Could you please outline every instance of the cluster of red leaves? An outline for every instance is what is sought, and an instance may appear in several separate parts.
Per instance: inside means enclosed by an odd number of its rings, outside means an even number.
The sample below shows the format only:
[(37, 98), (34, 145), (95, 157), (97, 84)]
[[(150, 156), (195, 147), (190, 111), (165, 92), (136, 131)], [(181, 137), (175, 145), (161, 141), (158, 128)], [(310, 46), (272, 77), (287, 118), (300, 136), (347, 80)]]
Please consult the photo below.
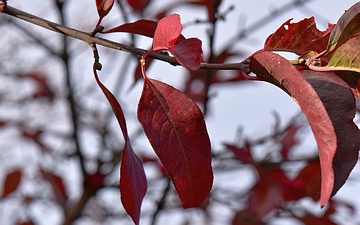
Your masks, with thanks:
[[(314, 18), (306, 19), (296, 23), (290, 23), (289, 19), (273, 34), (269, 36), (263, 49), (253, 54), (250, 58), (250, 68), (260, 79), (271, 83), (281, 88), (297, 102), (308, 119), (318, 145), (319, 151), (321, 171), (321, 196), (320, 203), (323, 207), (328, 201), (340, 188), (344, 184), (357, 161), (360, 144), (360, 131), (353, 121), (356, 110), (354, 93), (358, 93), (357, 87), (358, 77), (354, 72), (360, 73), (360, 63), (357, 59), (359, 50), (360, 30), (357, 22), (360, 15), (360, 2), (348, 9), (335, 25), (329, 25), (328, 29), (322, 32), (316, 29)], [(279, 55), (271, 52), (275, 50), (292, 52), (299, 55), (299, 60), (294, 65)]]
[[(287, 21), (273, 34), (268, 38), (263, 49), (250, 56), (250, 69), (259, 79), (272, 83), (285, 91), (298, 103), (308, 120), (315, 136), (319, 149), (321, 176), (321, 192), (320, 203), (323, 207), (346, 181), (357, 160), (360, 143), (360, 133), (353, 121), (355, 110), (354, 93), (360, 93), (357, 89), (358, 80), (351, 73), (360, 71), (360, 63), (357, 59), (360, 27), (356, 26), (360, 12), (360, 4), (356, 4), (341, 17), (336, 25), (332, 25), (324, 32), (317, 30), (313, 17), (293, 24)], [(190, 70), (197, 70), (200, 66), (202, 50), (201, 41), (195, 38), (187, 39), (181, 35), (182, 26), (179, 15), (174, 14), (163, 18), (158, 22), (146, 20), (140, 20), (133, 23), (123, 24), (102, 33), (125, 32), (153, 37), (152, 49), (141, 59), (135, 80), (144, 77), (144, 85), (138, 108), (138, 118), (144, 129), (145, 133), (173, 183), (185, 207), (198, 206), (207, 196), (211, 188), (213, 176), (211, 166), (210, 144), (202, 113), (196, 104), (183, 93), (164, 83), (148, 78), (146, 74), (146, 60), (152, 52), (167, 50), (174, 56), (181, 65)], [(99, 81), (94, 67), (95, 78), (111, 105), (124, 135), (125, 145), (121, 168), (120, 191), (127, 194), (122, 196), (123, 205), (136, 224), (139, 223), (140, 209), (141, 203), (146, 191), (146, 180), (140, 160), (132, 150), (127, 132), (125, 119), (120, 105), (110, 91)], [(277, 178), (268, 181), (282, 183), (279, 187), (270, 190), (269, 199), (280, 194), (286, 200), (295, 200), (300, 197), (284, 193), (282, 188), (297, 190), (301, 197), (305, 193), (309, 195), (308, 189), (301, 179), (289, 180), (276, 169), (263, 171), (257, 168), (259, 177), (266, 181), (270, 177)], [(96, 3), (99, 15), (98, 26), (114, 4), (113, 0), (97, 1)], [(292, 52), (299, 55), (299, 59), (295, 66), (279, 55), (271, 53), (275, 50)], [(211, 0), (186, 3), (207, 6), (210, 18), (215, 7), (219, 6), (221, 1), (210, 4)], [(143, 11), (150, 1), (129, 1), (129, 5), (136, 11)], [(226, 50), (214, 60), (223, 62), (234, 53)], [(198, 79), (204, 84), (202, 71), (191, 73), (191, 82)], [(266, 197), (258, 199), (261, 191), (248, 203), (255, 206)], [(243, 76), (236, 76), (228, 81), (241, 81)], [(252, 161), (250, 156), (241, 155), (242, 160)], [(223, 82), (212, 76), (210, 83)], [(263, 215), (268, 212), (268, 204), (264, 204)], [(288, 153), (284, 149), (281, 154), (285, 157)], [(261, 185), (253, 190), (262, 190)], [(326, 66), (321, 67), (319, 63)]]
[[(179, 15), (175, 14), (163, 18), (157, 22), (146, 20), (141, 20), (133, 23), (121, 25), (102, 33), (127, 32), (153, 37), (152, 49), (140, 59), (140, 72), (145, 81), (138, 107), (138, 119), (155, 152), (163, 165), (177, 192), (185, 208), (199, 206), (206, 198), (211, 190), (213, 179), (213, 174), (211, 166), (211, 147), (202, 112), (194, 102), (183, 93), (171, 86), (159, 81), (148, 78), (145, 72), (146, 60), (152, 52), (167, 50), (174, 56), (181, 65), (190, 70), (197, 70), (200, 66), (202, 50), (200, 40), (195, 38), (186, 39), (181, 34), (182, 28)], [(146, 191), (146, 179), (141, 162), (132, 149), (127, 132), (126, 123), (121, 107), (113, 94), (100, 82), (94, 65), (94, 73), (96, 81), (111, 105), (122, 131), (125, 141), (125, 146), (122, 159), (120, 177), (120, 185), (121, 199), (125, 209), (132, 218), (135, 224), (139, 224), (141, 203)], [(100, 17), (107, 14), (107, 8), (97, 7), (104, 13), (99, 13)], [(103, 1), (101, 6), (107, 4)]]
[(290, 154), (298, 142), (297, 134), (303, 126), (292, 123), (283, 130), (276, 129), (271, 137), (270, 136), (268, 141), (278, 143), (278, 147), (268, 152), (267, 158), (278, 158), (279, 154), (282, 156), (281, 160), (277, 161), (253, 159), (253, 150), (258, 142), (250, 144), (247, 140), (242, 148), (232, 144), (225, 144), (226, 150), (232, 152), (235, 158), (239, 163), (248, 165), (253, 168), (257, 175), (257, 179), (246, 196), (246, 204), (241, 210), (236, 212), (232, 221), (232, 225), (261, 224), (266, 224), (266, 221), (273, 216), (282, 217), (283, 212), (290, 213), (293, 219), (296, 219), (307, 224), (335, 224), (333, 216), (336, 212), (335, 204), (341, 204), (347, 207), (354, 214), (354, 209), (351, 205), (335, 200), (330, 199), (329, 204), (322, 215), (316, 215), (312, 212), (307, 210), (299, 205), (294, 208), (292, 202), (311, 197), (310, 198), (315, 202), (320, 200), (320, 184), (321, 176), (319, 160), (316, 156), (297, 172), (297, 176), (289, 178), (288, 173), (291, 166), (285, 167), (281, 166), (281, 162), (287, 162), (290, 166), (292, 162)]

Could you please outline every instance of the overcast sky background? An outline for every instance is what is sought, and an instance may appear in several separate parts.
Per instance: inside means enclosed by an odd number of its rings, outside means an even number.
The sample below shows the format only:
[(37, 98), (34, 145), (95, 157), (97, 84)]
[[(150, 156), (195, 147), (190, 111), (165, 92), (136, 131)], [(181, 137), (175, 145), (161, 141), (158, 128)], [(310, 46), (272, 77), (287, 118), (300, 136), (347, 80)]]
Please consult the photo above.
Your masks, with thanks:
[[(266, 83), (256, 82), (256, 84), (248, 85), (244, 83), (235, 83), (230, 85), (213, 87), (210, 92), (215, 95), (209, 106), (210, 113), (206, 119), (213, 146), (217, 148), (221, 146), (223, 142), (233, 142), (239, 128), (243, 128), (244, 136), (259, 137), (272, 131), (275, 121), (272, 111), (279, 114), (283, 125), (298, 112), (299, 108), (289, 96), (278, 88)], [(306, 17), (314, 16), (320, 30), (326, 29), (328, 22), (335, 23), (342, 13), (357, 1), (343, 0), (315, 0), (307, 3), (305, 7), (299, 7), (279, 15), (264, 26), (250, 34), (239, 44), (235, 48), (244, 53), (244, 58), (262, 47), (267, 37), (272, 33), (283, 23), (290, 18), (294, 18), (294, 23)], [(265, 1), (257, 0), (224, 0), (219, 11), (225, 11), (231, 4), (236, 8), (226, 16), (226, 21), (219, 22), (215, 48), (219, 49), (239, 31), (250, 26), (272, 12), (292, 1), (284, 0), (269, 0)], [(82, 1), (73, 0), (69, 2), (68, 6), (71, 10), (68, 21), (71, 27), (90, 32), (97, 21), (94, 0)], [(179, 80), (183, 80), (183, 72), (182, 68), (172, 66), (158, 61), (147, 73), (151, 77), (162, 80), (179, 88)], [(30, 1), (16, 0), (10, 0), (9, 4), (36, 15), (41, 15), (50, 20), (57, 21), (56, 15), (47, 10), (52, 1), (34, 0)], [(119, 98), (121, 102), (127, 106), (127, 116), (132, 117), (136, 114), (136, 107), (142, 86), (141, 81), (128, 93), (132, 80), (124, 80), (123, 89), (124, 97)], [(85, 51), (80, 62), (72, 66), (78, 75), (79, 82), (93, 82), (91, 69), (92, 57), (90, 51)], [(206, 19), (206, 11), (184, 7), (172, 12), (180, 14), (183, 24), (199, 19)], [(356, 185), (342, 187), (336, 196), (354, 202), (360, 199), (359, 191), (360, 189), (359, 182), (352, 182)], [(183, 33), (186, 37), (198, 37), (203, 41), (203, 45), (207, 47), (205, 25), (185, 26)], [(105, 76), (112, 71), (112, 63), (106, 61), (112, 57), (105, 55), (110, 52), (100, 47), (100, 54), (104, 68), (100, 75)], [(311, 134), (306, 136), (306, 142), (302, 144), (303, 148), (312, 151), (316, 146)], [(119, 24), (117, 15), (111, 14), (102, 23), (111, 27)], [(154, 5), (148, 8), (158, 9), (173, 1), (167, 0), (154, 0)], [(148, 48), (151, 43), (149, 39), (144, 38), (139, 47)], [(135, 148), (145, 149), (146, 141), (142, 141), (134, 143)], [(33, 29), (47, 36), (50, 31), (40, 28)], [(352, 176), (358, 176), (360, 172), (359, 166), (353, 171)], [(84, 74), (90, 77), (89, 81), (82, 81)], [(357, 210), (357, 218), (360, 219), (360, 206)], [(104, 79), (107, 83), (111, 85), (111, 80)], [(79, 44), (80, 48), (85, 46), (87, 44)], [(130, 122), (130, 134), (133, 129)], [(110, 34), (109, 38), (116, 36)], [(134, 124), (134, 130), (138, 127)], [(243, 60), (239, 58), (234, 60)]]

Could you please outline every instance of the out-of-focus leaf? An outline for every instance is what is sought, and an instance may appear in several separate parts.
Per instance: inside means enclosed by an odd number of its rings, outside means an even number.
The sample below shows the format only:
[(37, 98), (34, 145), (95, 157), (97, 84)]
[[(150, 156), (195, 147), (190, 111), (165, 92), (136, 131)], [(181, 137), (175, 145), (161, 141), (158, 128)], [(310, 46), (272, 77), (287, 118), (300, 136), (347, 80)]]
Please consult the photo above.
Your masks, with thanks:
[(328, 44), (328, 48), (330, 51), (334, 49), (334, 47), (338, 47), (343, 43), (349, 38), (355, 34), (360, 32), (359, 19), (360, 21), (360, 3), (358, 2), (351, 7), (340, 17), (331, 33), (330, 38)]
[(149, 5), (150, 1), (151, 0), (127, 0), (128, 4), (136, 11), (142, 11)]
[(194, 5), (203, 6), (205, 6), (208, 12), (208, 17), (209, 21), (212, 21), (216, 18), (213, 16), (216, 16), (215, 13), (220, 5), (222, 1), (223, 0), (198, 0), (192, 1), (194, 0), (188, 0), (186, 3)]
[(321, 173), (320, 162), (318, 161), (311, 161), (301, 170), (295, 180), (299, 180), (303, 182), (305, 190), (305, 194), (306, 196), (310, 196), (314, 201), (318, 201), (320, 199), (321, 181)]
[(233, 145), (228, 144), (224, 144), (227, 149), (231, 151), (235, 155), (236, 159), (243, 163), (250, 163), (254, 162), (249, 148), (250, 148), (249, 144), (246, 144), (246, 146), (241, 148), (237, 147)]
[(331, 30), (335, 27), (331, 24), (326, 31), (319, 31), (316, 26), (315, 21), (313, 17), (306, 19), (302, 20), (296, 23), (291, 23), (292, 18), (287, 21), (281, 26), (272, 34), (268, 37), (265, 43), (264, 50), (275, 51), (286, 51), (293, 52), (299, 55), (301, 55), (309, 51), (313, 51), (320, 52), (326, 50)]
[(298, 130), (301, 127), (298, 125), (294, 124), (290, 126), (289, 126), (285, 132), (285, 135), (281, 138), (280, 143), (281, 141), (282, 148), (280, 151), (281, 155), (286, 159), (287, 159), (288, 155), (290, 149), (300, 141), (296, 139), (295, 135), (297, 134)]
[(3, 187), (3, 192), (1, 196), (1, 198), (3, 198), (7, 196), (15, 191), (19, 185), (21, 180), (22, 173), (20, 170), (16, 170), (7, 174), (7, 175), (4, 182)]
[(153, 43), (153, 51), (164, 50), (166, 50), (173, 46), (176, 42), (181, 33), (182, 29), (182, 25), (180, 22), (180, 16), (177, 14), (172, 14), (159, 20), (154, 34)]
[(138, 107), (138, 118), (152, 146), (168, 173), (182, 201), (185, 208), (194, 207), (199, 206), (205, 199), (208, 195), (211, 189), (213, 180), (213, 175), (211, 165), (211, 151), (210, 142), (202, 113), (196, 104), (183, 93), (172, 87), (162, 82), (146, 78)]
[(40, 169), (40, 172), (43, 177), (50, 183), (53, 189), (53, 192), (55, 196), (56, 201), (62, 206), (65, 206), (66, 202), (68, 198), (66, 189), (63, 183), (63, 182), (62, 178), (50, 172)]
[(318, 146), (321, 165), (322, 178), (321, 193), (321, 206), (325, 205), (333, 193), (334, 187), (334, 172), (332, 162), (336, 153), (337, 145), (337, 139), (334, 126), (321, 100), (314, 89), (305, 79), (295, 67), (290, 64), (287, 60), (279, 55), (266, 51), (261, 51), (256, 53), (251, 57), (250, 68), (258, 77), (281, 88), (291, 96), (298, 103), (308, 120), (315, 137)]
[(121, 129), (125, 140), (125, 143), (120, 171), (120, 186), (121, 200), (124, 207), (127, 213), (131, 217), (135, 224), (139, 224), (140, 216), (140, 212), (142, 201), (146, 193), (147, 188), (147, 184), (146, 177), (142, 163), (138, 157), (134, 152), (131, 145), (127, 130), (126, 120), (123, 112), (121, 106), (114, 95), (103, 85), (99, 79), (94, 65), (93, 71), (96, 81), (98, 85), (103, 92), (105, 96), (110, 104)]

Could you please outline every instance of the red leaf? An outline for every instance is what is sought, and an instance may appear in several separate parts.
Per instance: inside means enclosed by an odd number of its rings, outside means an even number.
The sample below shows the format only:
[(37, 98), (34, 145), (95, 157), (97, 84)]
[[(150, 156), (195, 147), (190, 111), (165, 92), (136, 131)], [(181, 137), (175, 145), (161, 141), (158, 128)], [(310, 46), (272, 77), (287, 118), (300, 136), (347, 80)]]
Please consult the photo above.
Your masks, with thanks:
[(127, 0), (128, 4), (135, 10), (137, 11), (141, 11), (145, 9), (148, 5), (150, 2), (150, 0)]
[(283, 25), (279, 27), (277, 31), (268, 37), (265, 44), (264, 49), (265, 50), (287, 51), (297, 53), (295, 54), (301, 55), (306, 52), (311, 51), (321, 52), (326, 50), (331, 30), (333, 29), (334, 25), (330, 25), (328, 29), (322, 32), (317, 29), (315, 24), (314, 17), (312, 17), (296, 23), (290, 23), (291, 19), (287, 20)]
[(256, 53), (251, 57), (250, 68), (257, 76), (280, 87), (296, 100), (308, 120), (314, 134), (318, 146), (321, 165), (322, 178), (320, 206), (324, 206), (333, 193), (334, 183), (334, 171), (332, 165), (333, 160), (337, 147), (337, 139), (334, 126), (321, 100), (316, 92), (300, 73), (284, 58), (276, 54), (265, 51), (261, 51)]
[(120, 174), (120, 187), (121, 197), (122, 203), (126, 211), (131, 217), (135, 224), (139, 224), (141, 204), (146, 192), (147, 188), (147, 183), (145, 174), (144, 169), (142, 163), (133, 150), (130, 144), (130, 140), (128, 136), (127, 129), (126, 121), (121, 107), (119, 103), (113, 94), (102, 84), (97, 75), (96, 70), (94, 65), (93, 70), (94, 75), (97, 83), (100, 88), (109, 102), (115, 115), (123, 134), (125, 142), (125, 145), (123, 153)]
[(337, 145), (336, 152), (332, 161), (332, 167), (334, 171), (334, 178), (335, 176), (334, 184), (331, 196), (335, 195), (340, 188), (346, 181), (350, 173), (357, 162), (359, 153), (360, 143), (360, 132), (357, 126), (353, 121), (355, 116), (356, 106), (354, 96), (348, 84), (335, 74), (330, 72), (318, 72), (308, 70), (300, 72), (316, 91), (324, 106), (335, 130)]
[(199, 69), (201, 61), (201, 55), (203, 52), (201, 47), (202, 43), (200, 39), (194, 38), (188, 38), (190, 39), (186, 39), (178, 44), (175, 45), (170, 47), (170, 51), (181, 65), (182, 65), (186, 68), (191, 70), (195, 70)]
[(7, 196), (16, 190), (20, 183), (22, 172), (18, 170), (15, 170), (8, 174), (7, 175), (4, 182), (3, 189), (3, 193), (1, 196), (1, 198), (3, 198)]
[(195, 1), (188, 1), (187, 3), (195, 5), (205, 6), (207, 8), (209, 21), (213, 21), (214, 20), (215, 12), (217, 12), (217, 8), (218, 8), (222, 1), (223, 0), (214, 0), (216, 1), (208, 0), (199, 0)]
[(292, 147), (298, 143), (298, 141), (295, 137), (300, 126), (298, 125), (293, 124), (287, 128), (286, 133), (281, 140), (282, 148), (280, 152), (282, 156), (286, 159), (287, 159), (289, 151)]
[(55, 198), (57, 201), (61, 206), (65, 206), (65, 204), (68, 198), (65, 187), (63, 183), (62, 178), (50, 172), (48, 172), (42, 169), (40, 169), (40, 172), (45, 179), (50, 183), (53, 188), (53, 193), (54, 191)]
[(122, 204), (123, 204), (126, 211), (131, 217), (135, 224), (139, 224), (140, 215), (141, 211), (141, 207), (142, 201), (146, 193), (147, 187), (146, 177), (144, 172), (143, 165), (139, 158), (134, 152), (129, 141), (126, 141), (122, 157), (122, 160), (120, 172), (120, 188)]
[(300, 171), (296, 179), (294, 180), (299, 180), (303, 182), (304, 183), (305, 193), (306, 196), (310, 196), (314, 201), (318, 201), (320, 197), (319, 192), (320, 194), (321, 186), (321, 175), (320, 162), (318, 161), (311, 161)]
[(99, 17), (100, 17), (100, 20), (108, 14), (112, 7), (114, 3), (114, 0), (96, 0), (96, 5)]
[(212, 187), (213, 175), (211, 165), (211, 147), (203, 116), (197, 105), (183, 93), (172, 87), (162, 82), (146, 78), (144, 84), (142, 95), (138, 107), (138, 118), (144, 129), (146, 135), (160, 160), (166, 169), (182, 201), (185, 208), (199, 206), (205, 199), (208, 195)]
[(240, 161), (240, 162), (247, 163), (253, 163), (254, 161), (253, 159), (249, 147), (250, 149), (250, 145), (247, 143), (245, 147), (241, 148), (239, 148), (233, 145), (228, 144), (224, 144), (228, 150), (230, 150), (235, 155), (236, 159)]
[(165, 17), (160, 20), (159, 21), (156, 29), (154, 34), (153, 45), (153, 51), (163, 50), (167, 50), (168, 49), (174, 45), (181, 34), (182, 26), (180, 22), (180, 16), (177, 14), (172, 14), (172, 15)]
[(153, 38), (157, 26), (157, 22), (155, 21), (147, 20), (143, 19), (141, 20), (140, 20), (130, 23), (123, 24), (119, 26), (106, 31), (100, 32), (103, 33), (123, 32), (127, 32), (129, 33), (142, 35)]

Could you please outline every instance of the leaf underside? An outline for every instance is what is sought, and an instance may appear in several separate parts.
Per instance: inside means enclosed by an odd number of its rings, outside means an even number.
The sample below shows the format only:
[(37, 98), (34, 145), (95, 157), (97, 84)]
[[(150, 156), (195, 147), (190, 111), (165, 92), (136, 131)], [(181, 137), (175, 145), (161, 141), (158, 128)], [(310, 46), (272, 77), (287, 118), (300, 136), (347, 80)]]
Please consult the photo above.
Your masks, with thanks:
[[(325, 205), (329, 198), (336, 194), (336, 193), (346, 181), (357, 161), (360, 144), (360, 133), (358, 128), (353, 121), (356, 110), (355, 100), (349, 85), (333, 72), (317, 72), (309, 70), (298, 71), (281, 57), (269, 52), (263, 52), (256, 56), (252, 66), (258, 67), (257, 63), (261, 64), (261, 67), (266, 67), (263, 71), (256, 69), (259, 76), (283, 89), (295, 99), (308, 119), (318, 144), (322, 174), (321, 205)], [(311, 89), (306, 83), (311, 84)], [(304, 83), (303, 78), (307, 79)], [(271, 63), (274, 65), (266, 65)], [(260, 59), (260, 62), (255, 61)]]

